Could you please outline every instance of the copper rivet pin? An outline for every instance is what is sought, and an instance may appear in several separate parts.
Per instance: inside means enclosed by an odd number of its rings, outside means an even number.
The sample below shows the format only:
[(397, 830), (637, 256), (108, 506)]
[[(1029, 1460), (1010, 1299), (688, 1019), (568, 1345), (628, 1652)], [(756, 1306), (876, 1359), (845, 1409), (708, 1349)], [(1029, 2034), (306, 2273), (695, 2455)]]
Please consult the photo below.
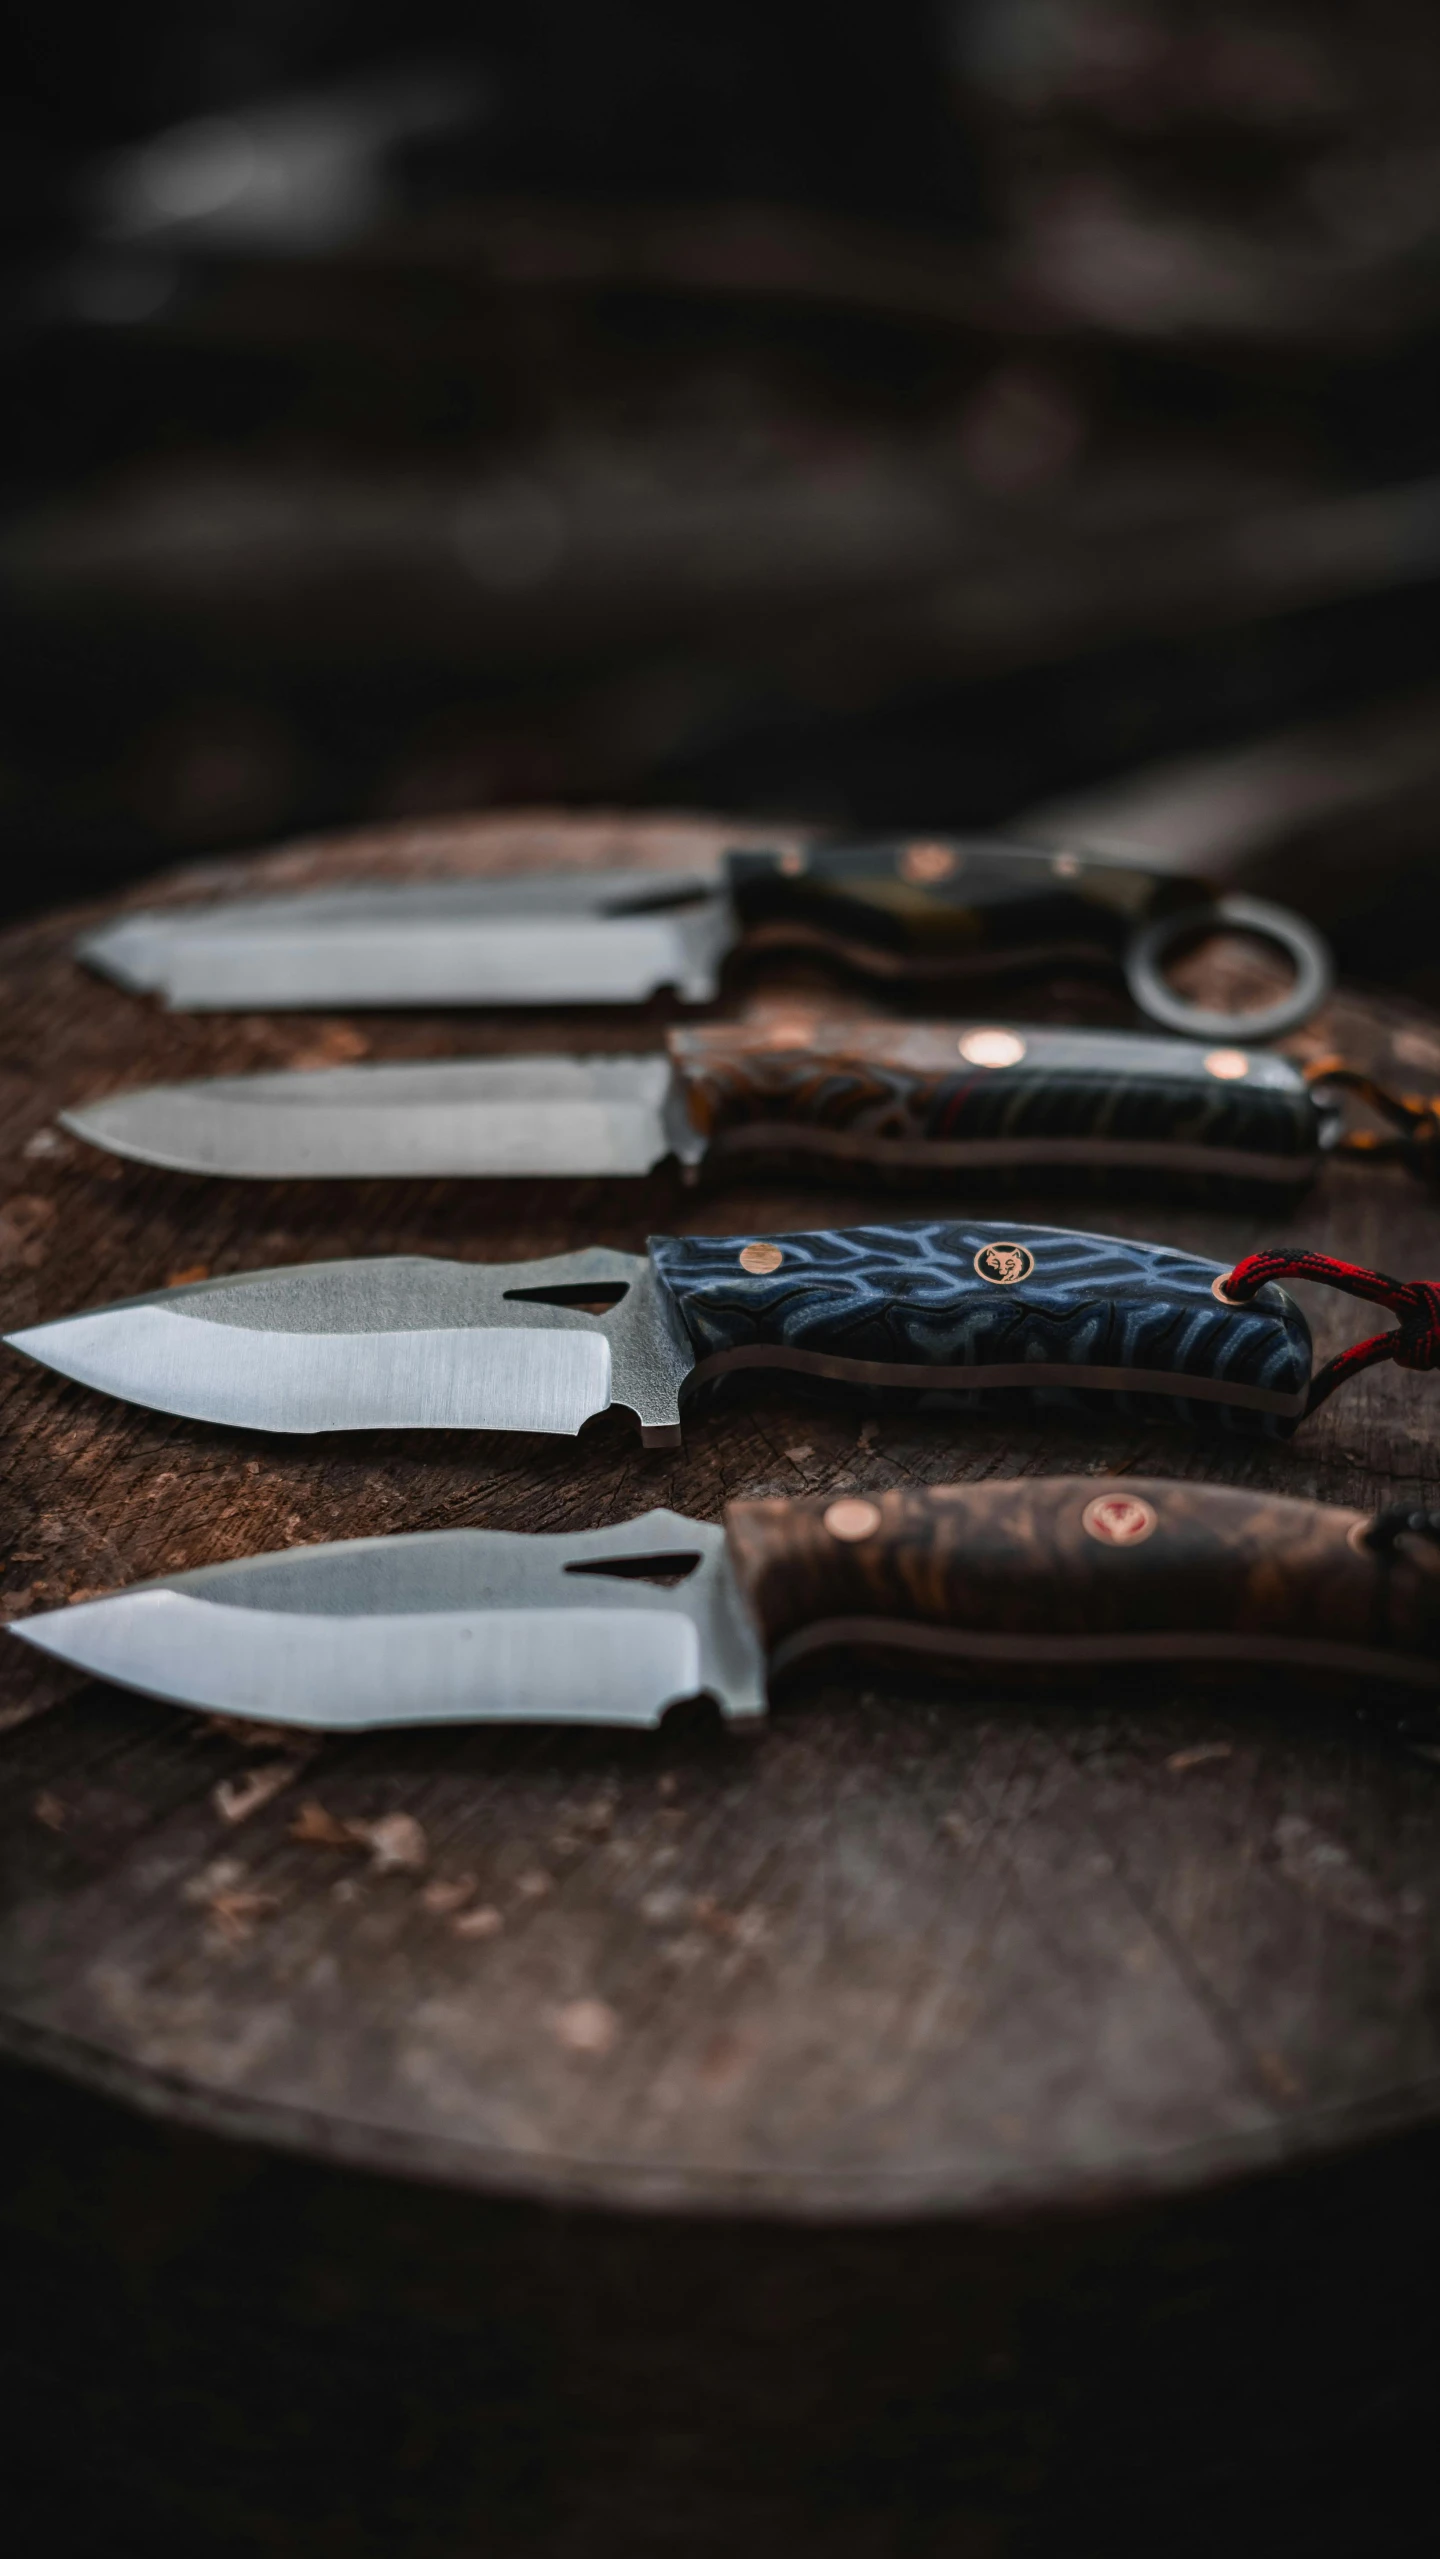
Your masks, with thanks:
[(739, 1262), (742, 1269), (753, 1275), (764, 1276), (774, 1272), (781, 1266), (784, 1258), (782, 1251), (777, 1245), (767, 1242), (754, 1242), (743, 1247), (739, 1255)]
[(901, 854), (898, 867), (903, 878), (912, 884), (923, 885), (937, 883), (954, 875), (961, 867), (961, 857), (955, 849), (940, 843), (923, 842), (907, 845)]
[(1082, 1526), (1087, 1534), (1098, 1542), (1119, 1547), (1130, 1547), (1146, 1541), (1158, 1526), (1158, 1515), (1152, 1506), (1136, 1494), (1110, 1493), (1094, 1497), (1082, 1511)]
[(828, 1506), (823, 1515), (823, 1526), (829, 1534), (840, 1542), (853, 1543), (861, 1542), (874, 1534), (881, 1524), (880, 1508), (870, 1500), (854, 1497), (837, 1499)]
[(783, 875), (793, 877), (803, 873), (806, 866), (806, 857), (802, 850), (791, 847), (780, 855), (779, 868)]
[(997, 1027), (986, 1027), (966, 1032), (957, 1043), (959, 1055), (969, 1064), (988, 1069), (1002, 1069), (1018, 1063), (1026, 1053), (1026, 1042), (1016, 1033)]
[(1207, 1073), (1219, 1081), (1241, 1081), (1248, 1075), (1250, 1062), (1245, 1053), (1235, 1048), (1218, 1048), (1207, 1053), (1203, 1062)]
[(974, 1255), (973, 1266), (977, 1276), (991, 1284), (999, 1286), (1014, 1286), (1029, 1277), (1034, 1268), (1034, 1257), (1030, 1250), (1017, 1242), (1003, 1241), (984, 1246)]

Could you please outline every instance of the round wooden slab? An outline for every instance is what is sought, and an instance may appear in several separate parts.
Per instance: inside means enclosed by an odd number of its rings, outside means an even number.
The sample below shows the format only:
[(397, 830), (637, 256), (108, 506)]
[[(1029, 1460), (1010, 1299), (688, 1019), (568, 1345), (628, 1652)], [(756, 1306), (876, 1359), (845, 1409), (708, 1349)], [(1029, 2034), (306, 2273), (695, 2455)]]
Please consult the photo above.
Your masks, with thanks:
[[(1440, 2099), (1436, 1998), (1440, 1777), (1353, 1708), (1272, 1679), (1012, 1695), (844, 1665), (784, 1691), (757, 1737), (728, 1737), (702, 1715), (655, 1734), (425, 1730), (300, 1747), (80, 1681), (12, 1644), (0, 1649), (0, 2043), (181, 2124), (401, 2179), (493, 2196), (743, 2222), (895, 2227), (888, 2314), (904, 2370), (904, 2300), (949, 2232), (1185, 2197), (1311, 2155), (1312, 2176), (1381, 2132), (1429, 2127)], [(859, 1415), (777, 1385), (691, 1416), (683, 1452), (644, 1453), (619, 1415), (568, 1439), (359, 1434), (290, 1441), (193, 1425), (108, 1401), (7, 1352), (0, 1363), (7, 1617), (161, 1573), (308, 1541), (463, 1524), (529, 1530), (592, 1527), (661, 1503), (709, 1520), (736, 1494), (846, 1491), (1029, 1471), (1206, 1475), (1361, 1505), (1440, 1497), (1440, 1381), (1380, 1368), (1336, 1399), (1287, 1447), (1166, 1433)], [(207, 1072), (500, 1049), (656, 1045), (665, 1014), (169, 1017), (76, 966), (69, 944), (96, 909), (25, 925), (0, 939), (4, 1034), (0, 1280), (6, 1329), (209, 1273), (374, 1251), (525, 1258), (672, 1229), (715, 1232), (863, 1219), (875, 1198), (858, 1189), (616, 1182), (269, 1186), (184, 1180), (105, 1158), (54, 1131), (56, 1109), (131, 1083)], [(1342, 1167), (1280, 1217), (1128, 1199), (1010, 1198), (1015, 1214), (1157, 1237), (1225, 1257), (1287, 1238), (1410, 1276), (1440, 1272), (1440, 1205), (1403, 1174)], [(544, 861), (706, 861), (735, 831), (702, 821), (495, 819), (355, 839), (185, 874), (162, 893)], [(1411, 1087), (1440, 1086), (1440, 1020), (1344, 993), (1313, 1036)], [(1320, 1353), (1372, 1326), (1346, 1301), (1312, 1297)], [(1065, 986), (989, 999), (1010, 1013), (1114, 1001)], [(717, 2298), (752, 2258), (721, 2254), (707, 2278)]]
[[(69, 1677), (5, 1647), (3, 1782), (10, 1915), (0, 1942), (0, 2006), (10, 2034), (178, 2107), (336, 2149), (490, 2185), (866, 2214), (1168, 2182), (1342, 2138), (1349, 2117), (1408, 2110), (1437, 2068), (1428, 1976), (1440, 1787), (1422, 1762), (1274, 1682), (1032, 1701), (864, 1673), (787, 1692), (761, 1737), (423, 1731), (292, 1749)], [(644, 1454), (618, 1414), (567, 1440), (360, 1434), (291, 1441), (183, 1423), (108, 1401), (7, 1353), (3, 1368), (8, 1617), (162, 1572), (312, 1540), (459, 1524), (530, 1529), (596, 1526), (658, 1503), (710, 1519), (732, 1495), (849, 1490), (1022, 1471), (1203, 1473), (1363, 1505), (1436, 1492), (1440, 1383), (1382, 1368), (1337, 1399), (1291, 1445), (1255, 1447), (1147, 1432), (856, 1416), (778, 1387), (692, 1416), (683, 1453)], [(695, 1196), (675, 1181), (275, 1186), (183, 1180), (104, 1158), (53, 1130), (57, 1108), (131, 1082), (220, 1070), (487, 1048), (654, 1044), (657, 1016), (168, 1017), (74, 964), (70, 915), (4, 937), (5, 1328), (208, 1273), (368, 1251), (525, 1258), (601, 1241), (639, 1250), (647, 1232), (839, 1223), (868, 1213), (863, 1190), (736, 1185)], [(489, 820), (206, 869), (205, 885), (537, 859), (687, 858), (724, 840), (719, 826)], [(1402, 1173), (1339, 1168), (1280, 1222), (1314, 1246), (1412, 1275), (1440, 1269), (1440, 1208)], [(1232, 1257), (1276, 1233), (1263, 1214), (1045, 1196), (1014, 1202), (1016, 1216), (1091, 1222)], [(1440, 1082), (1440, 1024), (1343, 996), (1316, 1036), (1409, 1085)], [(1370, 1329), (1363, 1308), (1320, 1297), (1322, 1340)]]

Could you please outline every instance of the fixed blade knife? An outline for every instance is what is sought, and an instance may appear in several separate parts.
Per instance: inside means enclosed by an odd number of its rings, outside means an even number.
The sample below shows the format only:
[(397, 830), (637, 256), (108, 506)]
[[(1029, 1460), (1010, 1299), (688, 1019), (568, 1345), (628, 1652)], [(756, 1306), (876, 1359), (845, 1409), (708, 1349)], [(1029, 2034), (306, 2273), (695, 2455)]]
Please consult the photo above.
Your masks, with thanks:
[(671, 1159), (689, 1173), (772, 1168), (798, 1160), (906, 1176), (1046, 1176), (1077, 1182), (1159, 1176), (1183, 1184), (1299, 1191), (1316, 1175), (1337, 1119), (1290, 1059), (1260, 1050), (1119, 1030), (844, 1020), (795, 1010), (745, 1022), (672, 1029), (664, 1053), (417, 1061), (207, 1079), (117, 1093), (62, 1114), (67, 1129), (108, 1152), (172, 1170), (238, 1178), (641, 1177)]
[(1385, 1542), (1365, 1514), (1250, 1490), (1155, 1479), (1023, 1478), (1015, 1481), (730, 1505), (721, 1527), (659, 1509), (618, 1526), (564, 1536), (458, 1529), (311, 1546), (177, 1574), (12, 1623), (11, 1634), (80, 1670), (179, 1705), (332, 1732), (429, 1723), (528, 1722), (654, 1726), (671, 1704), (706, 1695), (736, 1724), (764, 1714), (768, 1682), (811, 1655), (876, 1651), (926, 1657), (988, 1683), (1008, 1673), (1080, 1674), (1152, 1664), (1382, 1681), (1431, 1700), (1440, 1687), (1440, 1559), (1410, 1538)]
[[(1077, 965), (1123, 973), (1140, 1011), (1165, 1027), (1205, 1037), (1269, 1038), (1309, 1017), (1330, 986), (1329, 954), (1312, 928), (1287, 910), (1217, 893), (1208, 883), (1113, 859), (961, 837), (731, 851), (715, 872), (583, 871), (371, 885), (135, 912), (82, 937), (78, 955), (119, 984), (182, 1010), (640, 1003), (667, 987), (688, 1003), (712, 1001), (729, 953), (807, 952), (879, 981), (944, 984), (1020, 966)], [(1169, 983), (1162, 963), (1186, 940), (1221, 926), (1260, 934), (1281, 947), (1294, 973), (1284, 996), (1240, 1016), (1194, 1006)]]
[(643, 1257), (599, 1247), (541, 1261), (492, 1265), (415, 1256), (307, 1264), (191, 1283), (10, 1334), (11, 1345), (68, 1377), (153, 1410), (285, 1434), (356, 1428), (455, 1428), (572, 1434), (612, 1405), (633, 1414), (647, 1446), (680, 1443), (682, 1398), (748, 1371), (778, 1370), (843, 1389), (1082, 1414), (1091, 1411), (1285, 1436), (1303, 1419), (1311, 1389), (1311, 1337), (1302, 1311), (1284, 1288), (1267, 1281), (1242, 1305), (1224, 1294), (1225, 1265), (1174, 1248), (1044, 1226), (935, 1221), (763, 1236), (653, 1236)]

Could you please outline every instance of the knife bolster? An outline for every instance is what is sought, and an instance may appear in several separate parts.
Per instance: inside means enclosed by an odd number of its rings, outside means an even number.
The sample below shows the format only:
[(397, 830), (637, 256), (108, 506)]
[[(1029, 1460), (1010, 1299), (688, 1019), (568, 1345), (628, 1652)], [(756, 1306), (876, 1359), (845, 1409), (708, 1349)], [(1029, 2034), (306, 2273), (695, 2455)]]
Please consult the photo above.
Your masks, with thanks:
[(1152, 1663), (1196, 1666), (1253, 1663), (1318, 1674), (1395, 1679), (1412, 1688), (1440, 1688), (1440, 1557), (1413, 1546), (1394, 1559), (1365, 1546), (1363, 1514), (1248, 1490), (1155, 1479), (1086, 1477), (886, 1491), (873, 1497), (737, 1502), (724, 1515), (731, 1560), (775, 1672), (811, 1653), (841, 1645), (924, 1651), (980, 1673)]

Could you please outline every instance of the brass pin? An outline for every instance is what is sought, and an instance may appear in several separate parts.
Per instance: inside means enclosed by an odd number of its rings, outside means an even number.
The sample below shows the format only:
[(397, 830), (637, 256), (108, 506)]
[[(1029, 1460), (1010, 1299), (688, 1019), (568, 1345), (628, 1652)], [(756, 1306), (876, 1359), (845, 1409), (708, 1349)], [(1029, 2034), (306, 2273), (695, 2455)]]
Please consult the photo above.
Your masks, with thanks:
[(861, 1542), (871, 1536), (881, 1525), (880, 1507), (868, 1499), (851, 1497), (834, 1500), (823, 1513), (823, 1525), (829, 1534), (840, 1542), (851, 1543)]
[(906, 846), (900, 856), (898, 866), (902, 877), (908, 882), (920, 886), (935, 884), (956, 874), (962, 866), (962, 857), (955, 848), (935, 842), (918, 842)]
[(1018, 1063), (1026, 1053), (1026, 1042), (1015, 1033), (1001, 1028), (989, 1027), (974, 1029), (963, 1034), (957, 1044), (959, 1055), (970, 1064), (988, 1069), (1001, 1069)]

